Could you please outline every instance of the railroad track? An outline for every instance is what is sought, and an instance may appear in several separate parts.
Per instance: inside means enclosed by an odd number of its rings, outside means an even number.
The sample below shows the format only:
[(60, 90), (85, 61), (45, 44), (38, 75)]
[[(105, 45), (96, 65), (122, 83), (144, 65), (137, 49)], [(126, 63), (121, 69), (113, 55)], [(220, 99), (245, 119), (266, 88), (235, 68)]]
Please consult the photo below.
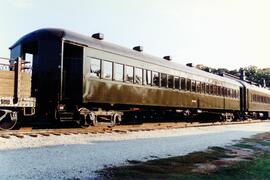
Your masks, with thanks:
[(122, 134), (132, 132), (148, 131), (161, 130), (174, 129), (183, 128), (196, 127), (217, 126), (243, 124), (247, 124), (265, 122), (270, 122), (270, 120), (244, 120), (246, 121), (232, 122), (221, 122), (205, 123), (191, 122), (193, 123), (183, 122), (158, 123), (145, 123), (141, 125), (121, 125), (113, 127), (102, 125), (86, 128), (70, 128), (48, 129), (33, 129), (30, 127), (25, 127), (18, 130), (0, 131), (0, 138), (4, 138), (8, 139), (12, 137), (23, 138), (27, 136), (35, 138), (39, 137), (52, 136), (64, 136), (80, 134), (94, 134), (117, 133)]

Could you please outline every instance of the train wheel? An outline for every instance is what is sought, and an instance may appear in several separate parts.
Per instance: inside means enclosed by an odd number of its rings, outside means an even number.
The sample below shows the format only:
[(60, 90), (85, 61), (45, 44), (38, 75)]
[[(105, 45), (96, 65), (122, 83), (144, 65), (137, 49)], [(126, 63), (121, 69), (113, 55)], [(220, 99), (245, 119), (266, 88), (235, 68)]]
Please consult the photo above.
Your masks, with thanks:
[(83, 128), (88, 128), (90, 124), (89, 124), (87, 119), (88, 119), (87, 115), (80, 115), (80, 121), (79, 119), (78, 124)]
[(118, 124), (120, 124), (121, 120), (121, 115), (120, 115), (116, 113), (116, 114), (113, 115), (111, 122), (112, 126), (114, 126)]
[(89, 124), (92, 124), (92, 126), (96, 126), (98, 122), (97, 121), (97, 116), (92, 112), (91, 111), (88, 115), (89, 119)]
[(90, 112), (91, 114), (90, 110), (89, 110), (86, 108), (81, 108), (78, 110), (80, 115), (80, 120), (78, 121), (79, 125), (83, 128), (86, 128), (90, 126), (91, 125), (91, 121), (89, 115)]
[(0, 125), (0, 129), (3, 130), (9, 130), (14, 128), (17, 122), (18, 117), (17, 112), (8, 110), (1, 110)]

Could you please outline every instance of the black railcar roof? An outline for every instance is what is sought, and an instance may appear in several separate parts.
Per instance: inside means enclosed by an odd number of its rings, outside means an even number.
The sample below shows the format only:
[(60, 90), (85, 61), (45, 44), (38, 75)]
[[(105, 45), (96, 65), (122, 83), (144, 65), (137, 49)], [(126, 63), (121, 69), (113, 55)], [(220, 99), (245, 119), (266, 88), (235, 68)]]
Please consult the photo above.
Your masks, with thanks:
[(129, 57), (143, 61), (149, 63), (155, 64), (182, 71), (191, 74), (196, 75), (202, 77), (224, 82), (233, 85), (238, 86), (242, 86), (242, 84), (235, 80), (229, 78), (223, 77), (210, 73), (192, 67), (188, 67), (174, 62), (168, 61), (158, 57), (147, 54), (143, 52), (140, 52), (127, 48), (111, 43), (102, 40), (98, 40), (90, 36), (84, 35), (67, 30), (63, 29), (49, 28), (43, 28), (45, 29), (40, 29), (30, 33), (26, 35), (21, 38), (13, 45), (10, 48), (14, 47), (21, 43), (41, 39), (62, 39), (74, 42), (85, 46), (94, 48), (102, 50)]

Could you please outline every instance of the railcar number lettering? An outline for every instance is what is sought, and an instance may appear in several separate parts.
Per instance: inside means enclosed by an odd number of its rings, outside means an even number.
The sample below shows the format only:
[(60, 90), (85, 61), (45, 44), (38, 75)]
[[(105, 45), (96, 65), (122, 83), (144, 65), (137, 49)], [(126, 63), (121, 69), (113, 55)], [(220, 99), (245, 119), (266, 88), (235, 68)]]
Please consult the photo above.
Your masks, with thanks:
[(1, 99), (0, 103), (1, 102), (0, 104), (10, 104), (10, 100), (5, 99)]

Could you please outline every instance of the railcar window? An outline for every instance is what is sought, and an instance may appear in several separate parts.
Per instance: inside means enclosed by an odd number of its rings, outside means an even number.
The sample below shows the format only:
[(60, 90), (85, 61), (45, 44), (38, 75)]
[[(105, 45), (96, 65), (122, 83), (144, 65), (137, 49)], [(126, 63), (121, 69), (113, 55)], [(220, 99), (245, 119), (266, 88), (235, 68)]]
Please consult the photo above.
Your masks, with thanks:
[(222, 96), (222, 87), (221, 86), (217, 87), (219, 88), (219, 96)]
[(213, 94), (214, 90), (213, 92), (213, 85), (211, 83), (209, 86), (209, 90), (210, 94)]
[(201, 91), (201, 82), (196, 82), (196, 91), (200, 93)]
[(157, 72), (152, 72), (152, 78), (153, 86), (159, 86), (159, 81), (160, 83), (159, 78), (159, 73)]
[(205, 83), (202, 83), (201, 86), (201, 92), (204, 93), (205, 93)]
[(221, 94), (221, 87), (219, 86), (217, 86), (217, 95), (220, 96)]
[(134, 68), (130, 66), (125, 66), (125, 81), (130, 83), (134, 83), (133, 82)]
[(206, 93), (209, 94), (210, 92), (209, 84), (206, 84)]
[(165, 74), (161, 73), (161, 87), (167, 87), (167, 74)]
[(236, 90), (233, 90), (233, 98), (236, 98)]
[(224, 96), (227, 97), (228, 97), (228, 92), (227, 88), (224, 88)]
[(144, 74), (143, 81), (144, 83), (142, 84), (147, 85), (151, 85), (152, 77), (152, 72), (149, 70), (144, 70)]
[(212, 93), (210, 94), (215, 95), (216, 93), (215, 89), (216, 91), (215, 86), (215, 85), (211, 85), (212, 92), (211, 90)]
[(180, 78), (178, 77), (174, 77), (174, 79), (175, 89), (179, 89), (180, 87)]
[(224, 87), (221, 87), (221, 96), (224, 96)]
[(231, 97), (231, 89), (228, 89), (228, 94), (227, 92), (228, 97)]
[(107, 61), (103, 61), (102, 67), (103, 71), (103, 77), (104, 79), (108, 79), (111, 80), (112, 78), (112, 62)]
[(186, 86), (187, 91), (191, 91), (191, 80), (189, 79), (187, 79), (187, 88)]
[(142, 84), (142, 72), (143, 72), (141, 68), (135, 68), (135, 79), (134, 80), (136, 84)]
[(195, 81), (191, 81), (191, 88), (192, 92), (196, 92), (196, 82)]
[(181, 78), (181, 88), (180, 86), (181, 90), (186, 90), (186, 79), (185, 78)]
[(101, 61), (100, 59), (92, 58), (90, 60), (90, 77), (94, 77), (99, 78), (101, 74)]
[(216, 95), (217, 95), (217, 86), (215, 85), (213, 85), (213, 94)]
[(174, 76), (169, 75), (168, 78), (168, 88), (174, 88)]
[(123, 81), (124, 69), (123, 67), (125, 67), (121, 64), (115, 63), (114, 66), (114, 80), (119, 81)]

